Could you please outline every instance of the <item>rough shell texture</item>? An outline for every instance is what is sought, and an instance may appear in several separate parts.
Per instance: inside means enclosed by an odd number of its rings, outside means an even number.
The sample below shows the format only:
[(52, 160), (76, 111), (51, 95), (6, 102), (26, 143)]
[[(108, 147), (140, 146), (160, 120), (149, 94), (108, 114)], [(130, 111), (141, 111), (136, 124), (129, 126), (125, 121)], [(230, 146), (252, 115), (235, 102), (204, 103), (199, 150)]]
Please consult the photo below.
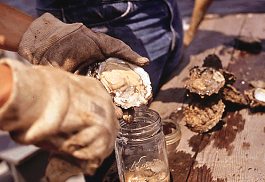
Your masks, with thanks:
[(221, 72), (225, 79), (225, 84), (231, 84), (235, 83), (236, 79), (235, 75), (232, 73), (226, 70), (222, 69), (218, 71), (220, 71)]
[(199, 94), (202, 97), (206, 96), (205, 95), (209, 96), (215, 93), (217, 94), (222, 87), (223, 87), (225, 83), (225, 79), (221, 72), (209, 67), (204, 67), (198, 68), (200, 67), (195, 67), (190, 70), (190, 76), (188, 80), (186, 82), (186, 87), (190, 92)]
[(255, 88), (250, 90), (245, 91), (245, 94), (249, 100), (249, 104), (251, 108), (260, 107), (265, 107), (265, 89), (259, 88)]
[(99, 64), (98, 70), (97, 68), (92, 75), (99, 79), (102, 83), (106, 89), (113, 97), (113, 99), (116, 105), (126, 109), (147, 104), (152, 97), (152, 90), (149, 75), (145, 72), (143, 68), (128, 63), (116, 58), (110, 58)]
[(243, 93), (239, 92), (236, 88), (231, 85), (230, 86), (229, 84), (225, 86), (223, 90), (223, 98), (225, 101), (229, 101), (229, 102), (241, 105), (248, 105), (248, 101), (245, 97)]
[(200, 133), (206, 132), (213, 128), (220, 120), (222, 117), (225, 107), (225, 106), (221, 99), (210, 99), (212, 100), (203, 101), (205, 100), (197, 101), (192, 101), (190, 105), (185, 107), (184, 110), (184, 115), (186, 122), (187, 126), (193, 131)]

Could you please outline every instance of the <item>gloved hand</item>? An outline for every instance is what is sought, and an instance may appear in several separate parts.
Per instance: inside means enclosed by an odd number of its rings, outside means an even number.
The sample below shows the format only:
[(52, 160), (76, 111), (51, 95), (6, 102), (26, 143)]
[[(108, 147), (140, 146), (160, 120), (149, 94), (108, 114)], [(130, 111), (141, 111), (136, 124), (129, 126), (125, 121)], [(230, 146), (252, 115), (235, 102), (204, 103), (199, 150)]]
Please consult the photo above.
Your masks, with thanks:
[(0, 63), (8, 65), (12, 71), (12, 91), (7, 101), (0, 108), (0, 129), (10, 132), (11, 137), (17, 142), (25, 144), (34, 144), (43, 148), (51, 150), (57, 153), (63, 153), (85, 162), (81, 167), (85, 173), (92, 174), (105, 158), (112, 152), (119, 126), (115, 114), (112, 99), (100, 82), (93, 78), (75, 75), (56, 68), (41, 66), (28, 66), (13, 60), (2, 59)]
[(51, 65), (62, 68), (67, 71), (74, 72), (85, 65), (88, 65), (95, 62), (103, 61), (110, 57), (115, 57), (137, 65), (142, 66), (148, 62), (147, 58), (142, 57), (133, 51), (126, 44), (119, 40), (102, 33), (97, 33), (92, 31), (81, 23), (67, 24), (62, 22), (50, 14), (46, 13), (34, 21), (33, 21), (28, 29), (23, 36), (19, 46), (18, 53), (33, 64)]

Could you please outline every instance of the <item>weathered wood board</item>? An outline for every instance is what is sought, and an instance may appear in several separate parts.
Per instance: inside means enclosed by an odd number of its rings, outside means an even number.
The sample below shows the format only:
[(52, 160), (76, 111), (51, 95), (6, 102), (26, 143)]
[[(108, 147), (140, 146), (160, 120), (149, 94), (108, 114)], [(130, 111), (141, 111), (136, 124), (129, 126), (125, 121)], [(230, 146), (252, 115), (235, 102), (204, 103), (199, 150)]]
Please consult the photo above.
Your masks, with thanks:
[[(265, 181), (265, 151), (263, 139), (265, 135), (264, 131), (265, 125), (265, 115), (258, 113), (249, 113), (248, 109), (238, 111), (229, 113), (224, 119), (225, 124), (221, 130), (208, 134), (198, 135), (188, 129), (183, 121), (179, 121), (181, 126), (182, 136), (178, 149), (175, 155), (170, 158), (170, 164), (173, 181), (179, 182), (186, 181), (196, 181), (200, 182), (215, 181)], [(162, 88), (155, 101), (152, 103), (151, 108), (159, 112), (163, 119), (170, 116), (172, 112), (176, 112), (184, 103), (185, 90), (183, 89), (185, 80), (188, 75), (188, 70), (195, 65), (201, 65), (204, 58), (209, 54), (215, 53), (221, 58), (224, 67), (229, 69), (229, 65), (234, 64), (238, 64), (239, 75), (235, 75), (240, 79), (251, 79), (256, 76), (264, 74), (261, 72), (265, 67), (265, 61), (257, 63), (253, 60), (265, 60), (264, 52), (257, 55), (250, 55), (234, 49), (231, 45), (236, 37), (243, 35), (246, 36), (253, 36), (262, 39), (264, 45), (265, 33), (265, 27), (262, 22), (265, 20), (265, 16), (261, 14), (239, 14), (237, 15), (231, 15), (220, 17), (209, 18), (204, 21), (196, 38), (190, 47), (185, 52), (182, 63), (173, 76)], [(242, 62), (252, 61), (248, 66), (241, 66), (245, 69), (240, 69)], [(254, 66), (259, 69), (253, 71)], [(253, 72), (255, 76), (248, 76)]]
[[(199, 151), (196, 158), (197, 164), (193, 168), (200, 166), (207, 166), (212, 174), (213, 180), (234, 181), (265, 181), (265, 170), (264, 166), (265, 162), (265, 150), (264, 145), (265, 143), (263, 139), (265, 136), (264, 130), (265, 124), (265, 114), (261, 112), (250, 112), (248, 108), (237, 112), (230, 113), (223, 119), (226, 123), (222, 129), (212, 134), (212, 136), (204, 136), (203, 143), (208, 143), (206, 147), (200, 152)], [(264, 76), (263, 72), (265, 67), (265, 54), (264, 52), (254, 55), (249, 54), (236, 50), (234, 50), (232, 56), (231, 65), (227, 66), (232, 68), (235, 75), (246, 83), (254, 79), (264, 80)], [(251, 36), (263, 39), (264, 41), (265, 35), (265, 27), (262, 22), (265, 20), (265, 16), (260, 14), (250, 14), (244, 15), (245, 19), (239, 35), (242, 36)], [(202, 173), (195, 175), (196, 171), (192, 170), (192, 174), (188, 178), (192, 180), (195, 176), (200, 179), (199, 181), (208, 181), (202, 177)]]

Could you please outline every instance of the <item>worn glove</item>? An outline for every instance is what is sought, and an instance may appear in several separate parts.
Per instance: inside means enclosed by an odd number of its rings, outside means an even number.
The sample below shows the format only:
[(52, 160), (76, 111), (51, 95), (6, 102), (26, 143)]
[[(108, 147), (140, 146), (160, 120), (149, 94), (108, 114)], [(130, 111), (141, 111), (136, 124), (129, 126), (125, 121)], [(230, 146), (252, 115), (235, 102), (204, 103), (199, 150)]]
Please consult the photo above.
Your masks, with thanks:
[(62, 68), (67, 71), (74, 72), (85, 65), (100, 61), (103, 61), (110, 57), (115, 57), (132, 63), (137, 65), (142, 66), (148, 62), (147, 58), (142, 57), (133, 51), (126, 44), (119, 40), (102, 33), (97, 33), (92, 31), (81, 23), (67, 24), (62, 22), (50, 14), (46, 13), (35, 20), (24, 34), (20, 43), (18, 53), (32, 63), (36, 65), (40, 64), (45, 65), (50, 65)]
[(25, 144), (34, 144), (43, 148), (51, 150), (57, 153), (64, 153), (86, 162), (83, 168), (85, 173), (92, 174), (101, 163), (112, 151), (119, 126), (115, 116), (113, 104), (111, 98), (99, 81), (93, 78), (75, 75), (56, 68), (41, 66), (28, 66), (13, 60), (2, 59), (0, 64), (7, 64), (12, 70), (12, 81), (13, 79), (12, 91), (8, 99), (0, 109), (0, 129), (10, 132), (11, 137), (17, 142)]

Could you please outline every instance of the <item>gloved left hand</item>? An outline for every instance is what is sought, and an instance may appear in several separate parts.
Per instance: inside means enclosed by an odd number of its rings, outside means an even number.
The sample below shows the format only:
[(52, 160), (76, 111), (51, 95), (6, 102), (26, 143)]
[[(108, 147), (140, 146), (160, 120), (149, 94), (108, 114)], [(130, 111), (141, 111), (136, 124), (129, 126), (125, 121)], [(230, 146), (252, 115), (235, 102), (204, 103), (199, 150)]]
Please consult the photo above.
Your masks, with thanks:
[(120, 40), (114, 38), (102, 33), (93, 32), (93, 31), (86, 27), (81, 23), (67, 24), (62, 22), (50, 14), (46, 13), (34, 21), (33, 21), (26, 32), (25, 32), (19, 45), (18, 53), (32, 63), (36, 65), (40, 64), (45, 65), (50, 65), (62, 68), (67, 71), (74, 72), (84, 65), (88, 65), (92, 63), (105, 60), (110, 57), (115, 57), (134, 64), (141, 66), (145, 65), (148, 61), (148, 59), (139, 55), (135, 52), (127, 45)]

